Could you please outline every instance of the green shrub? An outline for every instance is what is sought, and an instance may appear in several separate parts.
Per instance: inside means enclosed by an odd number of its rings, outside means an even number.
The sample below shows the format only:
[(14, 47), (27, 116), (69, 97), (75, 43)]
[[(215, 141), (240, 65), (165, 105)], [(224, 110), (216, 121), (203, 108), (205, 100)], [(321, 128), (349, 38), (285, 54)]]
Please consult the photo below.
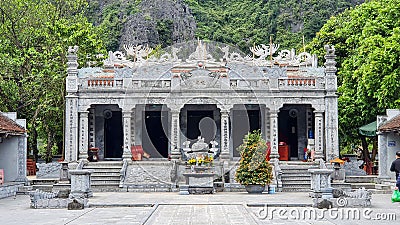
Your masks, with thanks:
[(272, 177), (272, 167), (266, 159), (267, 146), (266, 141), (262, 139), (260, 130), (256, 130), (251, 133), (249, 133), (244, 137), (243, 142), (238, 148), (241, 156), (239, 167), (236, 172), (235, 177), (236, 181), (237, 181), (243, 185), (256, 184), (265, 185), (271, 183)]

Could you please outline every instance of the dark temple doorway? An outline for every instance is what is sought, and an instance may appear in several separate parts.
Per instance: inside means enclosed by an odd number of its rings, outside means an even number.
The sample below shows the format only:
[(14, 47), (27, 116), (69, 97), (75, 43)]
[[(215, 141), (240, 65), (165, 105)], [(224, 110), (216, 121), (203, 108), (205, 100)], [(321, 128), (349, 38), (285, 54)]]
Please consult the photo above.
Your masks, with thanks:
[(188, 110), (187, 113), (187, 132), (186, 137), (190, 140), (196, 140), (200, 136), (204, 137), (206, 143), (208, 143), (214, 139), (217, 127), (216, 128), (214, 117), (214, 111), (212, 110), (208, 110), (192, 111)]
[(122, 116), (122, 112), (120, 111), (107, 111), (104, 116), (104, 142), (105, 147), (104, 152), (104, 158), (122, 158), (123, 148), (123, 143)]
[(281, 109), (278, 115), (279, 141), (280, 145), (284, 145), (285, 144), (289, 146), (289, 154), (290, 158), (298, 158), (298, 110), (296, 109)]
[(142, 133), (143, 135), (142, 143), (144, 151), (151, 155), (151, 158), (168, 158), (168, 139), (166, 131), (168, 127), (168, 111), (161, 111), (161, 106), (157, 109), (153, 109), (149, 111), (147, 109), (144, 113), (144, 124)]
[(236, 149), (243, 143), (243, 139), (246, 134), (255, 130), (261, 129), (261, 113), (260, 109), (258, 105), (252, 106), (254, 105), (246, 105), (244, 109), (234, 109), (232, 113), (232, 119), (233, 117), (232, 125), (233, 151), (233, 157), (240, 157), (240, 152)]

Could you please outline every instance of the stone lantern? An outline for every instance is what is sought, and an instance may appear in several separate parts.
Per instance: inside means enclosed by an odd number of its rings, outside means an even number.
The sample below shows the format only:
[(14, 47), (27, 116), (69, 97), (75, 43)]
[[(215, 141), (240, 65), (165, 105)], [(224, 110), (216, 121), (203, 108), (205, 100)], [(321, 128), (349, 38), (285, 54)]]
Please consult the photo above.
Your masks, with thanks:
[(340, 159), (341, 158), (336, 158), (332, 160), (331, 159), (330, 162), (333, 166), (334, 171), (332, 175), (332, 179), (335, 180), (344, 181), (345, 179), (345, 171), (342, 166), (344, 165), (345, 161)]

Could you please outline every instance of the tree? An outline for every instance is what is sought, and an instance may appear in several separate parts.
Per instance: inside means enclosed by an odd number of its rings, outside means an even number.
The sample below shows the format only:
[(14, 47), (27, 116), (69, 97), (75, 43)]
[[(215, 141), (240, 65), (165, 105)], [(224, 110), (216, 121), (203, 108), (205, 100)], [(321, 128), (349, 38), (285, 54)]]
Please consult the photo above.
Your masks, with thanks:
[(96, 29), (81, 15), (87, 5), (85, 0), (47, 0), (43, 1), (37, 0), (0, 0), (0, 106), (2, 111), (15, 111), (28, 120), (29, 148), (38, 154), (37, 143), (40, 138), (43, 142), (43, 155), (47, 161), (51, 159), (54, 151), (60, 152), (63, 145), (63, 120), (66, 68), (66, 52), (69, 45), (80, 45), (80, 66), (84, 65), (85, 60), (96, 53), (103, 53), (103, 43), (97, 38)]
[(330, 19), (323, 27), (308, 47), (322, 57), (324, 44), (334, 45), (337, 53), (339, 86), (338, 91), (340, 95), (339, 100), (339, 128), (340, 142), (342, 149), (353, 144), (359, 144), (357, 128), (372, 121), (376, 120), (376, 116), (384, 113), (386, 108), (400, 108), (400, 85), (398, 81), (400, 77), (400, 13), (400, 0), (372, 0)]
[(267, 145), (266, 141), (262, 139), (260, 130), (256, 130), (246, 135), (243, 140), (243, 144), (238, 147), (241, 157), (238, 168), (235, 175), (236, 180), (243, 185), (257, 184), (261, 185), (265, 185), (271, 183), (272, 177), (272, 167), (266, 159), (267, 149)]

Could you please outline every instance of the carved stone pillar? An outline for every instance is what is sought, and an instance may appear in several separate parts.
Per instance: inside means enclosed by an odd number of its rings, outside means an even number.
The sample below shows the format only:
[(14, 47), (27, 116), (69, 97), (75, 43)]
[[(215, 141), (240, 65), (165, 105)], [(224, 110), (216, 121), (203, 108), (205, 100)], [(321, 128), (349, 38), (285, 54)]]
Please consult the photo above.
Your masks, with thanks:
[(181, 157), (180, 146), (180, 136), (179, 117), (179, 110), (171, 110), (171, 115), (172, 113), (171, 120), (171, 132), (170, 130), (171, 136), (170, 140), (171, 144), (171, 158), (174, 159), (178, 159)]
[(268, 108), (264, 107), (264, 116), (263, 114), (264, 118), (264, 128), (265, 140), (268, 142), (270, 142), (270, 138), (271, 128), (270, 124), (271, 122), (270, 117), (270, 113)]
[(323, 151), (324, 147), (324, 130), (323, 125), (324, 127), (323, 116), (323, 111), (314, 111), (315, 123), (315, 159), (323, 159), (324, 157)]
[(277, 160), (279, 159), (278, 144), (278, 110), (270, 110), (270, 138), (271, 148), (271, 152), (270, 156), (271, 160)]
[(124, 111), (122, 112), (123, 116), (123, 154), (122, 156), (123, 160), (130, 160), (132, 159), (131, 146), (131, 111)]
[(131, 146), (134, 145), (136, 145), (136, 134), (135, 130), (136, 126), (136, 118), (135, 109), (136, 108), (132, 109), (131, 116)]
[(230, 141), (229, 130), (229, 111), (227, 110), (223, 110), (221, 109), (221, 150), (220, 159), (223, 160), (228, 160), (230, 159), (229, 146)]
[(79, 87), (77, 73), (78, 75), (78, 58), (77, 56), (78, 46), (69, 46), (67, 58), (68, 59), (67, 66), (67, 73), (68, 75), (66, 79), (66, 90), (67, 94), (66, 98), (65, 119), (65, 143), (64, 145), (65, 149), (65, 153), (64, 157), (65, 161), (70, 162), (77, 162), (78, 146), (78, 99), (77, 92)]
[(78, 146), (78, 111), (77, 107), (78, 103), (78, 98), (75, 96), (70, 95), (66, 96), (66, 106), (65, 137), (65, 161), (70, 162), (76, 162), (77, 160)]
[(89, 112), (87, 111), (81, 111), (83, 112), (79, 112), (79, 154), (79, 160), (87, 160), (88, 158), (88, 149), (89, 143), (88, 139), (89, 133), (89, 125), (88, 116)]

